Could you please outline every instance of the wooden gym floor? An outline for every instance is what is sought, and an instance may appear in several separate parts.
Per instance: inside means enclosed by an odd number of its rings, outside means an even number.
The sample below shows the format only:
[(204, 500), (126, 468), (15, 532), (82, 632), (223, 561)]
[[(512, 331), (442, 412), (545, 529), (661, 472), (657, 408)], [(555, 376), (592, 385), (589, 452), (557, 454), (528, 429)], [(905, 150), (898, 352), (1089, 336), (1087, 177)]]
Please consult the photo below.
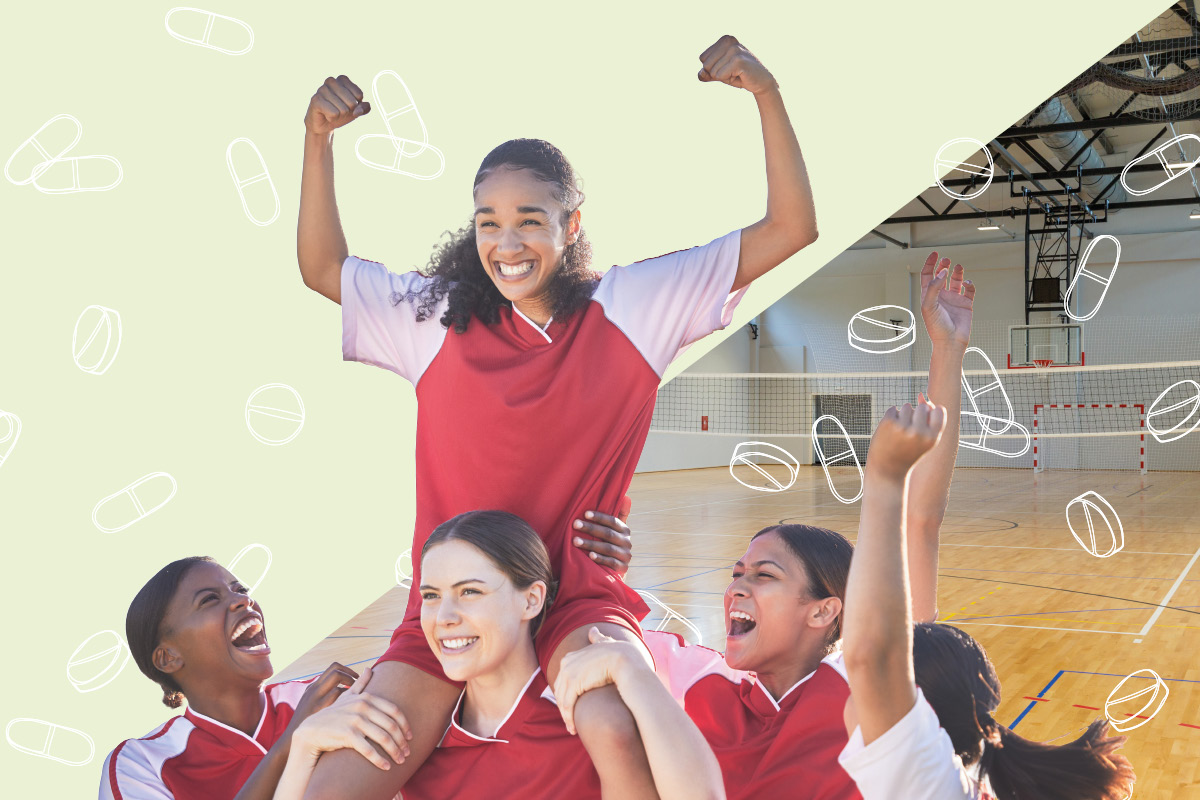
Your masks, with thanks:
[[(1137, 473), (958, 468), (940, 541), (939, 619), (963, 628), (985, 646), (1001, 679), (1004, 695), (996, 718), (1029, 739), (1066, 742), (1104, 712), (1105, 701), (1124, 676), (1152, 668), (1170, 692), (1157, 715), (1129, 732), (1124, 751), (1137, 771), (1136, 798), (1200, 798), (1200, 526), (1200, 472)], [(803, 467), (793, 487), (778, 493), (753, 492), (735, 482), (725, 468), (638, 474), (632, 484), (634, 559), (626, 580), (635, 588), (648, 591), (695, 623), (709, 647), (724, 648), (722, 596), (732, 566), (755, 531), (783, 520), (829, 527), (856, 539), (859, 505), (843, 505), (831, 496), (821, 469)], [(385, 650), (390, 632), (401, 616), (407, 591), (397, 586), (279, 673), (284, 680), (318, 673), (334, 659), (349, 665), (371, 662)], [(1066, 528), (1065, 505), (1088, 489), (1099, 493), (1116, 509), (1124, 529), (1125, 549), (1109, 559), (1084, 553)], [(1135, 677), (1117, 696), (1151, 687), (1151, 679)], [(1135, 713), (1150, 697), (1145, 695), (1121, 705), (1125, 713)], [(662, 617), (652, 613), (644, 624), (655, 627)]]

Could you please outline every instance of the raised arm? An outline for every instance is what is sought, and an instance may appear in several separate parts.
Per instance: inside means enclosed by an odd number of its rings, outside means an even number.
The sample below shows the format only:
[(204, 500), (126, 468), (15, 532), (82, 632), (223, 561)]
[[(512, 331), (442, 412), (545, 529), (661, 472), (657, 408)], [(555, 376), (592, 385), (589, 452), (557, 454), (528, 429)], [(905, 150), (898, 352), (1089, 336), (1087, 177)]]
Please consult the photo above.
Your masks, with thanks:
[(567, 655), (562, 662), (553, 691), (568, 728), (574, 734), (573, 711), (577, 698), (588, 690), (610, 684), (615, 684), (624, 702), (634, 716), (645, 749), (659, 797), (663, 800), (725, 800), (724, 783), (716, 757), (698, 729), (655, 674), (635, 645), (609, 638), (594, 628), (589, 632), (590, 645)]
[(939, 532), (946, 510), (950, 485), (958, 450), (961, 406), (961, 373), (964, 354), (969, 344), (975, 291), (974, 284), (964, 280), (964, 268), (958, 264), (951, 269), (951, 261), (933, 252), (926, 259), (921, 274), (922, 317), (932, 343), (928, 389), (930, 401), (945, 408), (946, 427), (938, 443), (914, 468), (910, 477), (906, 517), (909, 566), (914, 622), (932, 622), (937, 616), (937, 581)]
[(916, 408), (907, 404), (901, 409), (889, 408), (872, 438), (867, 466), (858, 537), (847, 583), (843, 617), (844, 662), (864, 744), (868, 744), (890, 729), (913, 708), (916, 698), (912, 650), (912, 625), (905, 553), (904, 508), (909, 473), (916, 461), (933, 448), (946, 422), (943, 408), (920, 402)]
[(338, 214), (334, 188), (332, 134), (334, 130), (369, 112), (370, 104), (363, 101), (363, 92), (343, 74), (337, 78), (329, 77), (313, 96), (304, 119), (306, 129), (303, 160), (297, 243), (298, 262), (305, 285), (340, 304), (341, 267), (349, 252)]
[(748, 90), (754, 95), (762, 123), (767, 179), (767, 209), (764, 218), (742, 230), (740, 259), (733, 287), (735, 291), (748, 285), (817, 239), (818, 234), (815, 210), (810, 183), (798, 142), (788, 116), (778, 84), (762, 63), (733, 36), (725, 35), (700, 55), (703, 66), (698, 75), (701, 81), (717, 81)]

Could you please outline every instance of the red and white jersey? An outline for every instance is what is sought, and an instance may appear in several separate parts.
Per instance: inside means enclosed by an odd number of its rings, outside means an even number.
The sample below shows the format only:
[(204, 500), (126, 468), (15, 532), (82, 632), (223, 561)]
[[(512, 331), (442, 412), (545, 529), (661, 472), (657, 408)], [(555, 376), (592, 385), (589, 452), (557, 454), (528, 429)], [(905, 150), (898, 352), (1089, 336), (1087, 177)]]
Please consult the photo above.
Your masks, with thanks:
[(403, 800), (442, 800), (446, 798), (490, 797), (529, 800), (596, 800), (601, 797), (599, 779), (588, 753), (579, 738), (569, 734), (540, 668), (533, 675), (510, 712), (492, 737), (481, 737), (467, 731), (460, 726), (462, 695), (455, 708), (451, 723), (438, 747), (402, 789)]
[[(416, 322), (416, 305), (401, 298), (426, 286), (429, 279), (417, 273), (393, 274), (380, 264), (351, 257), (342, 264), (341, 287), (343, 357), (389, 369), (415, 384), (418, 406), (416, 429), (416, 525), (412, 552), (418, 553), (434, 527), (458, 514), (475, 509), (503, 509), (524, 518), (545, 541), (560, 588), (555, 607), (581, 600), (625, 610), (634, 629), (649, 608), (613, 571), (570, 544), (572, 521), (590, 509), (615, 514), (622, 504), (648, 433), (660, 379), (670, 362), (696, 340), (727, 325), (744, 291), (731, 292), (740, 254), (740, 230), (702, 246), (611, 269), (603, 275), (588, 306), (570, 317), (539, 327), (514, 308), (502, 307), (498, 324), (486, 325), (474, 318), (463, 335), (449, 331), (438, 322), (449, 302), (445, 298), (426, 321)], [(420, 631), (419, 559), (414, 558), (414, 575), (404, 622), (392, 640), (407, 634), (415, 648), (425, 643)]]
[(848, 740), (842, 715), (849, 690), (840, 652), (825, 658), (814, 672), (806, 676), (776, 701), (753, 674), (728, 667), (720, 653), (702, 646), (688, 645), (678, 635), (647, 631), (644, 637), (655, 660), (657, 673), (704, 735), (721, 765), (728, 800), (744, 800), (780, 797), (803, 797), (807, 800), (860, 800), (861, 796), (849, 775), (838, 765), (838, 755)]
[(312, 679), (268, 685), (264, 690), (265, 702), (262, 716), (253, 737), (188, 708), (140, 739), (128, 739), (116, 747), (105, 759), (99, 792), (99, 800), (226, 800), (235, 796), (270, 748), (283, 734), (299, 701)]
[(856, 728), (837, 760), (855, 781), (865, 800), (887, 800), (902, 797), (906, 800), (995, 800), (986, 781), (981, 785), (974, 770), (963, 766), (947, 733), (940, 727), (938, 718), (918, 687), (918, 696), (913, 708), (891, 728), (868, 745), (864, 745), (861, 728)]

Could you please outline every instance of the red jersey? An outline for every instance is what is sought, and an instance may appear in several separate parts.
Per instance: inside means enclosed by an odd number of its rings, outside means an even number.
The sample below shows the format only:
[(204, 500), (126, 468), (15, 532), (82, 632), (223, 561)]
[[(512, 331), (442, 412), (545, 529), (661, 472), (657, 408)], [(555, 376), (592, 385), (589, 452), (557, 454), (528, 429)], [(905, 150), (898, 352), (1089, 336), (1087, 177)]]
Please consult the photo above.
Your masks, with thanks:
[(524, 800), (588, 800), (600, 798), (600, 783), (592, 762), (579, 738), (569, 734), (540, 668), (534, 674), (509, 714), (492, 737), (477, 736), (460, 727), (462, 696), (455, 708), (451, 724), (438, 747), (404, 787), (402, 793), (404, 800), (436, 800), (473, 797), (520, 798)]
[(293, 715), (296, 706), (313, 679), (275, 684), (266, 687), (263, 713), (253, 737), (188, 708), (142, 738), (125, 740), (109, 754), (104, 763), (98, 800), (227, 800), (235, 796), (268, 751), (283, 734)]
[(638, 631), (638, 621), (649, 611), (639, 596), (614, 573), (571, 544), (571, 522), (590, 509), (613, 513), (620, 507), (645, 443), (661, 377), (671, 360), (693, 342), (727, 325), (744, 290), (731, 293), (740, 253), (740, 230), (708, 244), (607, 271), (584, 310), (540, 328), (515, 308), (502, 307), (498, 324), (486, 325), (474, 318), (464, 334), (449, 332), (438, 322), (449, 301), (445, 298), (426, 321), (416, 322), (416, 306), (402, 298), (428, 284), (429, 279), (416, 273), (398, 275), (373, 262), (348, 257), (342, 268), (343, 357), (390, 369), (415, 384), (418, 403), (416, 443), (416, 527), (413, 540), (414, 574), (405, 616), (383, 660), (402, 660), (441, 677), (441, 671), (420, 630), (420, 550), (434, 527), (460, 513), (478, 509), (503, 509), (524, 518), (544, 540), (561, 588), (536, 641), (542, 665), (570, 631), (592, 622), (614, 621)]
[(803, 796), (807, 800), (862, 800), (854, 782), (837, 761), (848, 740), (842, 715), (849, 691), (840, 652), (829, 657), (776, 701), (752, 674), (727, 667), (722, 654), (702, 646), (687, 645), (680, 636), (649, 631), (644, 637), (655, 659), (657, 672), (710, 744), (720, 764), (729, 800)]

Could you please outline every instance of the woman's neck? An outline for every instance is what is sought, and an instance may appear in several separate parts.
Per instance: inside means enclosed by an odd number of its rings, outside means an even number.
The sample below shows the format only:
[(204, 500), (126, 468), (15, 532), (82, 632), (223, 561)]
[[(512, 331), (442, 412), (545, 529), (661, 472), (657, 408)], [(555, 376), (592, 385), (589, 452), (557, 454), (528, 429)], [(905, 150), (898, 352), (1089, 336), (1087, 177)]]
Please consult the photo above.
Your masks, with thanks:
[(495, 737), (499, 728), (514, 707), (533, 674), (539, 667), (532, 640), (515, 652), (497, 669), (468, 681), (462, 708), (461, 726), (474, 735), (489, 738)]
[(540, 328), (544, 329), (552, 318), (552, 314), (549, 304), (545, 298), (535, 298), (529, 300), (521, 301), (514, 303), (515, 307), (526, 317)]
[(223, 686), (184, 689), (189, 707), (194, 711), (253, 737), (262, 718), (266, 700), (261, 686), (231, 686), (227, 684)]
[(775, 664), (768, 665), (763, 669), (755, 671), (757, 679), (776, 702), (777, 702), (804, 678), (814, 672), (819, 666), (824, 656), (824, 643), (820, 650), (805, 648), (797, 656)]

